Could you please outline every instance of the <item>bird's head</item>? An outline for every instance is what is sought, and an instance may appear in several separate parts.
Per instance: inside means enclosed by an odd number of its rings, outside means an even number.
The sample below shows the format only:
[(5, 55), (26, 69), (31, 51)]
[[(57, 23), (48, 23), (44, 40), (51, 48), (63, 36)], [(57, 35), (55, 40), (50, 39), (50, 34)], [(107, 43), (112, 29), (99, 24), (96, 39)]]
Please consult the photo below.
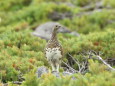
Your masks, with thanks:
[(58, 32), (58, 29), (62, 26), (58, 25), (55, 25), (54, 28), (54, 32)]

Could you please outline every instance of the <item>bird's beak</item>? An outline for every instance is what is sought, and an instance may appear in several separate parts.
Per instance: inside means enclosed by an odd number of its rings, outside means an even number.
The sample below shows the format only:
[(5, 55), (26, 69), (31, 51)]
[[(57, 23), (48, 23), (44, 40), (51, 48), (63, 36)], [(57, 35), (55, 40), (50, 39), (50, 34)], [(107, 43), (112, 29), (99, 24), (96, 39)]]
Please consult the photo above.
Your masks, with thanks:
[(59, 28), (61, 27), (60, 25)]
[(61, 33), (65, 32), (64, 28), (65, 27), (61, 26), (60, 27), (58, 30), (58, 32), (62, 32)]
[(60, 27), (58, 30), (58, 32), (65, 33), (70, 33), (72, 31), (68, 30), (68, 28), (61, 26)]

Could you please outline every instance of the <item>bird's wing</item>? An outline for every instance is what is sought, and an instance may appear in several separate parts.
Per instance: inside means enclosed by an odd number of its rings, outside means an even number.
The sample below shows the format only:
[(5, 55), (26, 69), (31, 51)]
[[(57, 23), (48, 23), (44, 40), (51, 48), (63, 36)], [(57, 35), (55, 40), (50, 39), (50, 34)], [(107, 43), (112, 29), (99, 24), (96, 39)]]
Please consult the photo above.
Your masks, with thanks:
[(61, 46), (60, 48), (62, 57), (63, 57), (63, 50)]

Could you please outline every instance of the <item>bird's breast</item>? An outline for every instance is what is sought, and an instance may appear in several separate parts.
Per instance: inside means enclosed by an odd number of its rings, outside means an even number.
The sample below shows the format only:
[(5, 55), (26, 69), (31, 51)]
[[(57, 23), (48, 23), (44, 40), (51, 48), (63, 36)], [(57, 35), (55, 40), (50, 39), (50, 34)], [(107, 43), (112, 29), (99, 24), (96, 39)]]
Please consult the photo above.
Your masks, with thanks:
[(46, 56), (48, 61), (54, 60), (58, 60), (62, 57), (60, 49), (57, 47), (55, 48), (46, 48)]

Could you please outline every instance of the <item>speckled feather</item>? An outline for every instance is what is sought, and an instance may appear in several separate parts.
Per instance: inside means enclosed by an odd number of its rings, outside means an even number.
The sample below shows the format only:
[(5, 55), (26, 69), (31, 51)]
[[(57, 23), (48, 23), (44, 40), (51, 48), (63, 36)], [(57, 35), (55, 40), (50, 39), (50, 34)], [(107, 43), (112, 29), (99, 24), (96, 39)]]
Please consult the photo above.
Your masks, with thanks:
[[(61, 44), (58, 42), (58, 40), (49, 40), (48, 44), (46, 45), (46, 48), (45, 48), (45, 53), (47, 50), (46, 50), (47, 48), (51, 48), (52, 49), (52, 48), (57, 48), (57, 46), (61, 52), (61, 55), (63, 55), (63, 50)], [(45, 54), (46, 54), (46, 53)]]

